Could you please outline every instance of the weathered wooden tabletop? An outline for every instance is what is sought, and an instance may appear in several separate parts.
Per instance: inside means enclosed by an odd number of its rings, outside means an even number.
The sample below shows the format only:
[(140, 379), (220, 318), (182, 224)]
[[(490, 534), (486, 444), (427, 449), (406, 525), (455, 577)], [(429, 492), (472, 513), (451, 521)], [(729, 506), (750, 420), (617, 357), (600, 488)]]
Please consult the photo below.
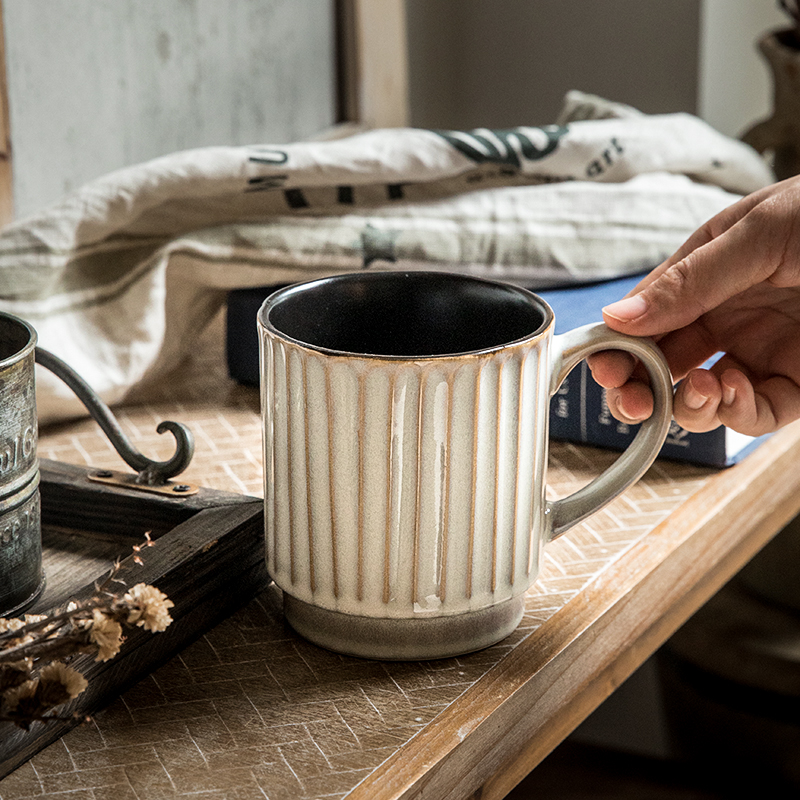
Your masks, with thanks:
[[(664, 461), (656, 462), (642, 481), (603, 510), (547, 547), (540, 577), (528, 595), (524, 620), (512, 637), (487, 650), (463, 657), (424, 663), (385, 663), (347, 658), (319, 649), (296, 636), (283, 622), (278, 590), (268, 590), (108, 706), (0, 782), (1, 800), (63, 796), (72, 800), (156, 800), (170, 798), (302, 800), (306, 798), (441, 798), (501, 798), (664, 641), (800, 508), (800, 428), (792, 427), (769, 440), (739, 466), (720, 471)], [(188, 423), (196, 434), (198, 451), (184, 479), (208, 487), (257, 495), (262, 494), (257, 390), (236, 386), (225, 374), (220, 320), (205, 335), (197, 356), (168, 385), (120, 411), (121, 424), (144, 453), (167, 458), (172, 444), (155, 433), (156, 424), (167, 417)], [(42, 429), (39, 450), (41, 457), (98, 467), (121, 468), (121, 461), (91, 420)], [(616, 454), (557, 442), (552, 445), (549, 483), (553, 497), (568, 494), (609, 463)]]

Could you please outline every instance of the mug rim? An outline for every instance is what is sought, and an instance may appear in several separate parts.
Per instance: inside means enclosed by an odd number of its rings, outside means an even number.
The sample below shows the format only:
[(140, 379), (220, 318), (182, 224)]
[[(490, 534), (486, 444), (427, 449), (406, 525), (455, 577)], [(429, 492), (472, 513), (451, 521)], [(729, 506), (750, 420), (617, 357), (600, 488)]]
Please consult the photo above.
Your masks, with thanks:
[[(308, 350), (335, 357), (356, 358), (387, 361), (426, 361), (490, 355), (514, 346), (533, 341), (545, 335), (554, 327), (554, 312), (545, 300), (530, 290), (512, 283), (453, 272), (430, 270), (377, 270), (365, 272), (346, 272), (300, 282), (277, 289), (264, 300), (257, 314), (257, 324), (277, 338)], [(277, 328), (270, 320), (270, 311), (286, 298), (324, 284), (359, 279), (373, 280), (379, 276), (436, 276), (513, 291), (538, 308), (542, 313), (543, 321), (536, 329), (521, 337), (484, 348), (422, 355), (402, 355), (369, 353), (331, 348), (310, 343), (294, 337)]]
[(31, 352), (35, 349), (37, 342), (37, 333), (35, 329), (31, 324), (15, 315), (4, 311), (0, 311), (0, 320), (7, 320), (17, 325), (28, 332), (28, 340), (24, 346), (9, 356), (0, 360), (0, 369), (11, 366), (29, 356)]

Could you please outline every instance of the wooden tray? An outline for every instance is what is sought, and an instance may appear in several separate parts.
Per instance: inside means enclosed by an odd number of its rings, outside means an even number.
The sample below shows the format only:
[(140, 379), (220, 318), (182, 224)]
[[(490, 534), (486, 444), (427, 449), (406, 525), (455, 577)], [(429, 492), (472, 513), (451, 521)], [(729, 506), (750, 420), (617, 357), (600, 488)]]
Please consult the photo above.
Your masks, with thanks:
[[(89, 680), (89, 687), (63, 711), (66, 716), (77, 711), (76, 719), (34, 724), (28, 733), (8, 723), (0, 723), (0, 778), (4, 776), (80, 722), (80, 716), (96, 711), (265, 588), (269, 581), (264, 557), (262, 500), (203, 488), (191, 496), (154, 494), (92, 481), (87, 477), (93, 470), (42, 459), (40, 463), (42, 511), (43, 563), (47, 583), (44, 593), (28, 613), (41, 613), (71, 600), (94, 595), (94, 582), (107, 573), (116, 558), (124, 559), (118, 577), (130, 586), (143, 581), (155, 585), (173, 601), (172, 623), (163, 633), (151, 634), (139, 628), (126, 632), (127, 638), (118, 656), (106, 662), (95, 662), (93, 656), (79, 656), (72, 664)], [(143, 542), (148, 531), (155, 544), (140, 551), (141, 565), (134, 561), (132, 547)]]

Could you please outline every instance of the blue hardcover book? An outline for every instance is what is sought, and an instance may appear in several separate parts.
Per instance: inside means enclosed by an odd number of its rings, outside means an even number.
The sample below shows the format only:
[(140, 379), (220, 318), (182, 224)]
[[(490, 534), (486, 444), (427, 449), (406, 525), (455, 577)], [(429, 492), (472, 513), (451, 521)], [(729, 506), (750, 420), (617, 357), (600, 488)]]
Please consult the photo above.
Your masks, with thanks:
[[(605, 397), (605, 392), (593, 379), (586, 363), (582, 362), (568, 377), (551, 402), (550, 423), (551, 436), (559, 439), (624, 450), (633, 438), (638, 428), (617, 421), (610, 413)], [(754, 438), (737, 433), (723, 426), (706, 433), (688, 432), (673, 421), (661, 453), (664, 457), (714, 466), (727, 466), (737, 462), (761, 442), (765, 437)], [(638, 275), (591, 285), (537, 292), (552, 306), (556, 319), (555, 333), (562, 333), (585, 324), (602, 321), (601, 308), (622, 297), (639, 282), (642, 276)]]
[[(603, 390), (593, 379), (584, 361), (573, 370), (551, 402), (550, 431), (554, 438), (622, 450), (629, 445), (639, 427), (618, 422), (610, 413)], [(258, 385), (258, 342), (255, 319), (261, 304), (272, 289), (263, 287), (235, 290), (229, 293), (227, 325), (227, 356), (230, 376), (242, 383)], [(673, 422), (661, 453), (664, 457), (719, 467), (735, 464), (763, 440), (764, 436), (757, 439), (742, 435), (723, 427), (707, 433), (690, 433)], [(554, 308), (557, 334), (588, 323), (602, 321), (602, 307), (620, 298), (638, 283), (640, 275), (589, 285), (537, 292)]]

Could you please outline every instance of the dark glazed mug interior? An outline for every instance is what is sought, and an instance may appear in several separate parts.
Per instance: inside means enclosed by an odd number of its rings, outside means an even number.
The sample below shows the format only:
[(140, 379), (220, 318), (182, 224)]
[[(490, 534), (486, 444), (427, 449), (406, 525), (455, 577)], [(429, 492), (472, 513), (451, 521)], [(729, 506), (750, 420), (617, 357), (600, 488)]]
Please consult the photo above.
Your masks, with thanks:
[(262, 323), (283, 335), (314, 348), (348, 353), (390, 357), (428, 357), (493, 349), (535, 334), (545, 329), (553, 316), (548, 306), (527, 290), (501, 283), (447, 273), (425, 272), (378, 272), (342, 275), (298, 285), (281, 290), (267, 299), (260, 313)]

